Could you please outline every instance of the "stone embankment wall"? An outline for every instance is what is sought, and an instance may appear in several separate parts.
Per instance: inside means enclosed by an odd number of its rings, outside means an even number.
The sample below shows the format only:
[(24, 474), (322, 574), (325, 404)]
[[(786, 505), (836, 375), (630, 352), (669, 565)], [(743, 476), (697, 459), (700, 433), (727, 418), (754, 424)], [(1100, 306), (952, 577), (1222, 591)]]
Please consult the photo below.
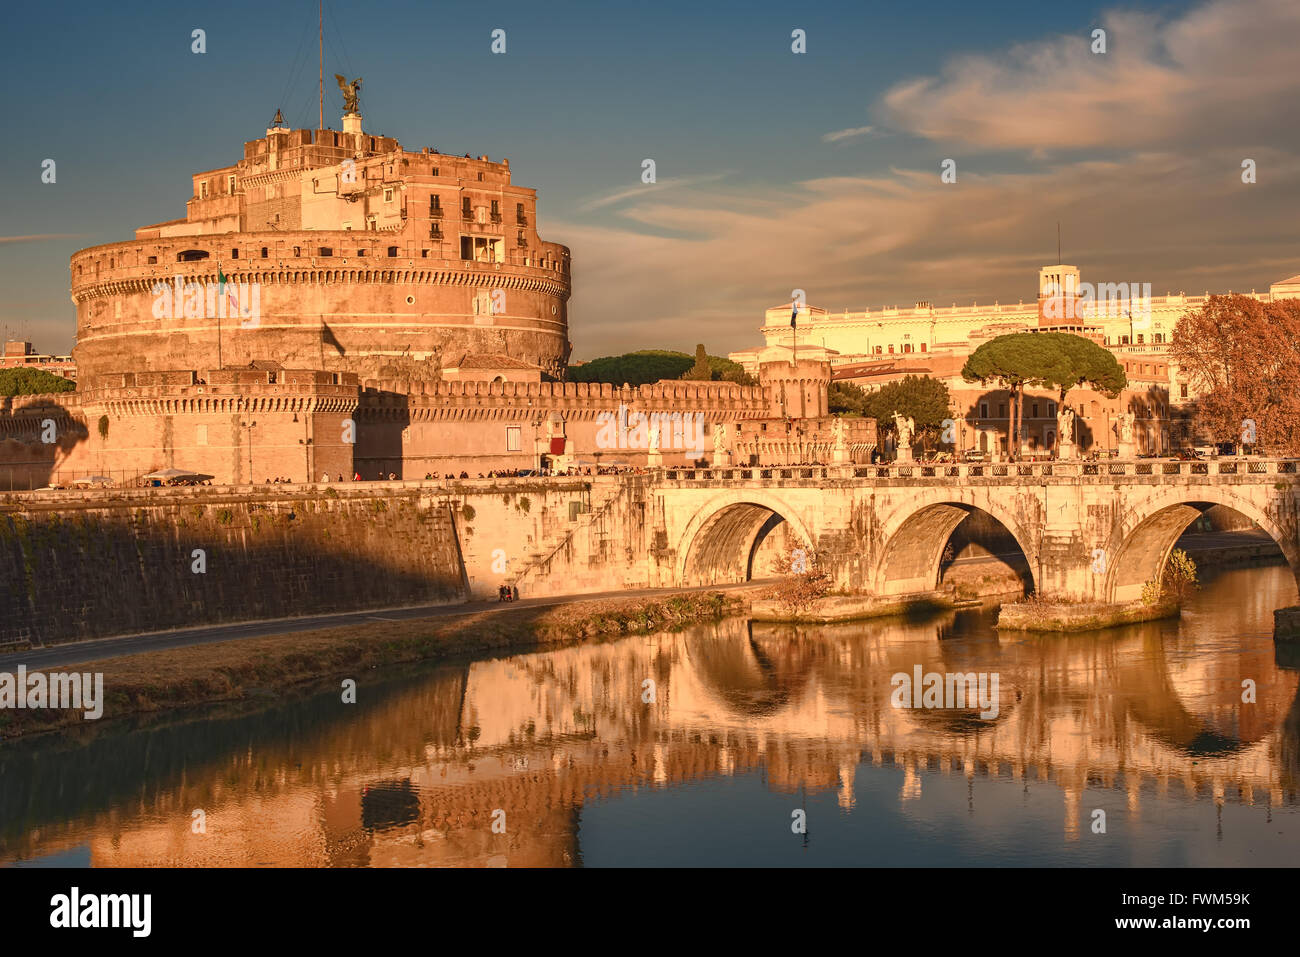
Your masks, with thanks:
[(272, 486), (265, 490), (168, 489), (87, 493), (49, 493), (0, 498), (0, 642), (50, 643), (163, 629), (461, 599), (464, 593), (460, 554), (447, 501), (409, 488), (373, 486), (352, 488)]

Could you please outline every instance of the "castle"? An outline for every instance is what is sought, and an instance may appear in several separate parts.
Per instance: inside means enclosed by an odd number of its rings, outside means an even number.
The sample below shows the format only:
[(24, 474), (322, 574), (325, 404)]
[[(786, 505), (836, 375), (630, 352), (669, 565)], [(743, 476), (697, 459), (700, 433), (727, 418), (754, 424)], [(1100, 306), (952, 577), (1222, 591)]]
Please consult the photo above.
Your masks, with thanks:
[(76, 393), (9, 399), (0, 410), (0, 487), (26, 488), (94, 473), (128, 485), (156, 469), (177, 468), (212, 476), (218, 483), (433, 476), (522, 469), (865, 460), (875, 445), (875, 424), (863, 419), (835, 429), (826, 405), (831, 366), (815, 359), (761, 363), (756, 387), (722, 382), (669, 381), (636, 387), (564, 382), (570, 350), (567, 307), (571, 291), (569, 249), (538, 237), (536, 191), (512, 184), (509, 161), (404, 149), (395, 139), (366, 133), (359, 112), (345, 113), (341, 131), (287, 129), (278, 111), (264, 137), (247, 142), (237, 163), (195, 174), (185, 218), (138, 228), (134, 239), (82, 249), (71, 257), (71, 294), (77, 310)]

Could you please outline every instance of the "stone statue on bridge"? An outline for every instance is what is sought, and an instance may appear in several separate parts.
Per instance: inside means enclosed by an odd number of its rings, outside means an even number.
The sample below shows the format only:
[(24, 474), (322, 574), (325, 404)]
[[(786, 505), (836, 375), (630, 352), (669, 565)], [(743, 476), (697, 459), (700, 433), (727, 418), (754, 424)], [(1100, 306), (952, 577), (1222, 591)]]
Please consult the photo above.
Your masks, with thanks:
[(1058, 459), (1074, 459), (1076, 452), (1074, 431), (1075, 421), (1075, 413), (1067, 406), (1061, 405), (1059, 410), (1057, 422)]
[(723, 467), (731, 465), (731, 457), (727, 445), (727, 428), (725, 423), (719, 423), (714, 426), (713, 433), (713, 452), (711, 464), (715, 467)]
[(902, 463), (909, 463), (913, 460), (912, 453), (912, 442), (915, 431), (915, 423), (913, 418), (909, 416), (905, 417), (896, 411), (893, 415), (896, 433), (896, 461)]
[(835, 416), (832, 423), (832, 435), (833, 443), (831, 460), (833, 464), (841, 464), (849, 461), (848, 447), (845, 424), (842, 417)]
[(1118, 437), (1118, 452), (1120, 458), (1129, 458), (1134, 456), (1136, 452), (1134, 433), (1134, 424), (1136, 416), (1133, 412), (1124, 412), (1117, 415)]
[(648, 415), (647, 468), (658, 468), (663, 466), (661, 447), (661, 423), (658, 413), (652, 413)]

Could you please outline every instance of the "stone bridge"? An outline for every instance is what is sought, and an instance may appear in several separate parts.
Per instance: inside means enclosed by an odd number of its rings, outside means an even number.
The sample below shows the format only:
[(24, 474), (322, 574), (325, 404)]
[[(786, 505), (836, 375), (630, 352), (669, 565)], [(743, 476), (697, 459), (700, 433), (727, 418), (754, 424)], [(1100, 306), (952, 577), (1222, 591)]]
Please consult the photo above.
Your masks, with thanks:
[[(604, 531), (580, 541), (573, 535), (525, 573), (546, 592), (587, 580), (609, 588), (624, 585), (677, 586), (741, 582), (756, 576), (756, 559), (777, 530), (781, 549), (807, 546), (842, 589), (881, 596), (907, 595), (935, 589), (948, 537), (968, 515), (981, 510), (996, 519), (1019, 543), (1038, 594), (1060, 600), (1122, 602), (1139, 598), (1145, 582), (1157, 580), (1177, 539), (1193, 520), (1215, 504), (1238, 512), (1272, 535), (1294, 571), (1300, 568), (1300, 480), (1295, 459), (1233, 458), (1207, 461), (1129, 460), (995, 464), (934, 464), (695, 469), (674, 469), (617, 477), (618, 488), (597, 496), (596, 518), (582, 517)], [(605, 572), (591, 579), (582, 568)]]
[[(1179, 535), (1195, 518), (1214, 505), (1233, 510), (1269, 533), (1294, 571), (1300, 568), (1300, 476), (1295, 459), (1230, 458), (1205, 462), (1153, 461), (662, 469), (618, 475), (36, 492), (0, 496), (0, 642), (53, 642), (203, 624), (495, 596), (501, 583), (515, 583), (524, 597), (735, 583), (771, 575), (778, 557), (806, 548), (845, 593), (905, 600), (937, 589), (948, 538), (966, 517), (982, 511), (1002, 525), (1020, 546), (1033, 590), (1050, 599), (1118, 603), (1140, 598), (1144, 583), (1156, 580)], [(193, 574), (195, 548), (208, 557), (204, 575)]]

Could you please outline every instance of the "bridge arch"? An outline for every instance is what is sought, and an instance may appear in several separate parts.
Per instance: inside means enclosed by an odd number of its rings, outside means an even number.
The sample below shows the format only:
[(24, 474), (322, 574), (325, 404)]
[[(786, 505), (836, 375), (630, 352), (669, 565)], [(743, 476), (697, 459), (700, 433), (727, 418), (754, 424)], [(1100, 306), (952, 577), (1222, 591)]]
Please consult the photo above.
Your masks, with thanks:
[(750, 580), (754, 554), (770, 532), (785, 521), (794, 537), (812, 547), (817, 539), (797, 512), (788, 502), (763, 490), (753, 489), (723, 493), (711, 499), (692, 516), (681, 537), (677, 557), (676, 579), (683, 585), (702, 585), (741, 582)]
[(1029, 567), (1028, 591), (1037, 588), (1039, 567), (1036, 543), (1026, 535), (1014, 515), (1005, 507), (986, 495), (968, 501), (955, 496), (951, 489), (925, 490), (890, 513), (881, 524), (882, 553), (874, 572), (874, 593), (878, 595), (898, 595), (932, 590), (937, 587), (944, 551), (953, 533), (965, 518), (977, 511), (985, 512), (1003, 526), (1016, 542)]
[(1106, 601), (1121, 602), (1140, 599), (1145, 583), (1159, 579), (1169, 555), (1179, 538), (1190, 524), (1212, 506), (1219, 505), (1237, 512), (1254, 522), (1272, 538), (1284, 555), (1300, 588), (1300, 548), (1293, 535), (1288, 535), (1269, 513), (1232, 487), (1207, 484), (1159, 491), (1136, 505), (1125, 514), (1106, 551), (1108, 563), (1105, 588)]

